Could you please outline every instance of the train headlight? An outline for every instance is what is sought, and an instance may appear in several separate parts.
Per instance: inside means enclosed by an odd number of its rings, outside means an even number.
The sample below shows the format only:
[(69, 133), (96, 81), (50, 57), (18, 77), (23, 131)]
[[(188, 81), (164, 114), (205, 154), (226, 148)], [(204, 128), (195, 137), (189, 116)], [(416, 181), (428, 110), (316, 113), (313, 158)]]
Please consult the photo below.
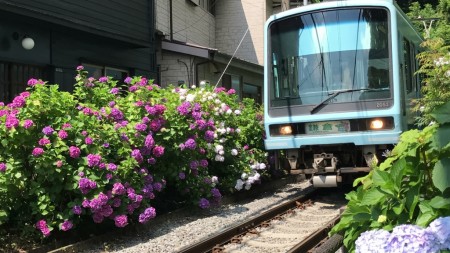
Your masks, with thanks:
[(279, 128), (279, 133), (282, 135), (292, 135), (292, 131), (293, 133), (291, 125), (281, 125)]
[(369, 126), (371, 130), (376, 130), (383, 129), (384, 125), (384, 124), (383, 120), (379, 119), (373, 119), (372, 121), (371, 119)]

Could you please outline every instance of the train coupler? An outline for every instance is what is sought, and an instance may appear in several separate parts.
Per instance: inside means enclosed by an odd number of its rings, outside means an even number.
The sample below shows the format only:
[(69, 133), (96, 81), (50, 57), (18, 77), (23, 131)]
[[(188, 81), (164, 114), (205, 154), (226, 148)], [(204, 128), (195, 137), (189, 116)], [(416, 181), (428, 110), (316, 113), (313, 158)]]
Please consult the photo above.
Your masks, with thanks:
[(313, 167), (315, 171), (319, 173), (330, 172), (334, 172), (336, 171), (336, 167), (338, 160), (332, 153), (322, 153), (320, 154), (314, 154)]

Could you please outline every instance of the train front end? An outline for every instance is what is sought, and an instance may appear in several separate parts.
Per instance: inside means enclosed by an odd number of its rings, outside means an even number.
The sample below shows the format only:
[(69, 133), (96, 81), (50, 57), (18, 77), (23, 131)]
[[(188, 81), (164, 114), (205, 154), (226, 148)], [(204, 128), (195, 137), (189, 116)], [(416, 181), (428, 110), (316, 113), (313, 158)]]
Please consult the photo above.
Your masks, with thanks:
[(265, 46), (265, 94), (264, 99), (265, 113), (266, 149), (275, 155), (275, 162), (277, 166), (309, 175), (316, 187), (334, 187), (344, 181), (350, 181), (368, 171), (383, 158), (383, 153), (388, 152), (398, 141), (400, 135), (408, 126), (405, 104), (404, 80), (401, 62), (403, 58), (396, 27), (397, 23), (397, 10), (391, 1), (372, 0), (361, 5), (361, 1), (339, 1), (308, 5), (272, 16), (266, 23)]

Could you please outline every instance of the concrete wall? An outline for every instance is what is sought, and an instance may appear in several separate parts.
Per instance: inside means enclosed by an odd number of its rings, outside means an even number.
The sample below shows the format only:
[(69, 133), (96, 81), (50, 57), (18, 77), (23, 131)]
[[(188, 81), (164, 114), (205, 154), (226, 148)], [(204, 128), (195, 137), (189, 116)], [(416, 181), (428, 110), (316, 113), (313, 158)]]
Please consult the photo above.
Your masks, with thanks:
[(250, 29), (244, 38), (241, 45), (236, 53), (236, 57), (250, 62), (262, 65), (263, 63), (263, 46), (264, 24), (268, 16), (268, 12), (267, 7), (270, 1), (261, 0), (257, 1), (226, 0), (228, 1), (217, 1), (216, 6), (216, 47), (222, 52), (233, 55), (248, 27)]

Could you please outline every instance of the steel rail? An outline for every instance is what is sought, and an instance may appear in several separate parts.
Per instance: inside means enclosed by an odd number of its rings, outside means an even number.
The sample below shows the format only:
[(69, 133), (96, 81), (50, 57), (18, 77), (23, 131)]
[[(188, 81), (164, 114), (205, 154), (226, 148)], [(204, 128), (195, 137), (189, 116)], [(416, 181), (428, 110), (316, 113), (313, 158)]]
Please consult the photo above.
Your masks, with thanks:
[(328, 223), (322, 228), (318, 230), (296, 245), (290, 250), (286, 253), (297, 253), (314, 252), (312, 251), (328, 238), (328, 234), (332, 227), (338, 223), (340, 219), (340, 216), (335, 218)]
[(242, 235), (249, 231), (251, 229), (259, 225), (268, 220), (272, 219), (294, 207), (298, 206), (306, 200), (312, 198), (316, 195), (318, 190), (313, 190), (286, 203), (282, 204), (267, 211), (258, 216), (229, 228), (212, 235), (209, 237), (194, 244), (181, 248), (177, 253), (193, 253), (220, 252), (220, 247), (225, 244), (232, 241), (232, 239)]

